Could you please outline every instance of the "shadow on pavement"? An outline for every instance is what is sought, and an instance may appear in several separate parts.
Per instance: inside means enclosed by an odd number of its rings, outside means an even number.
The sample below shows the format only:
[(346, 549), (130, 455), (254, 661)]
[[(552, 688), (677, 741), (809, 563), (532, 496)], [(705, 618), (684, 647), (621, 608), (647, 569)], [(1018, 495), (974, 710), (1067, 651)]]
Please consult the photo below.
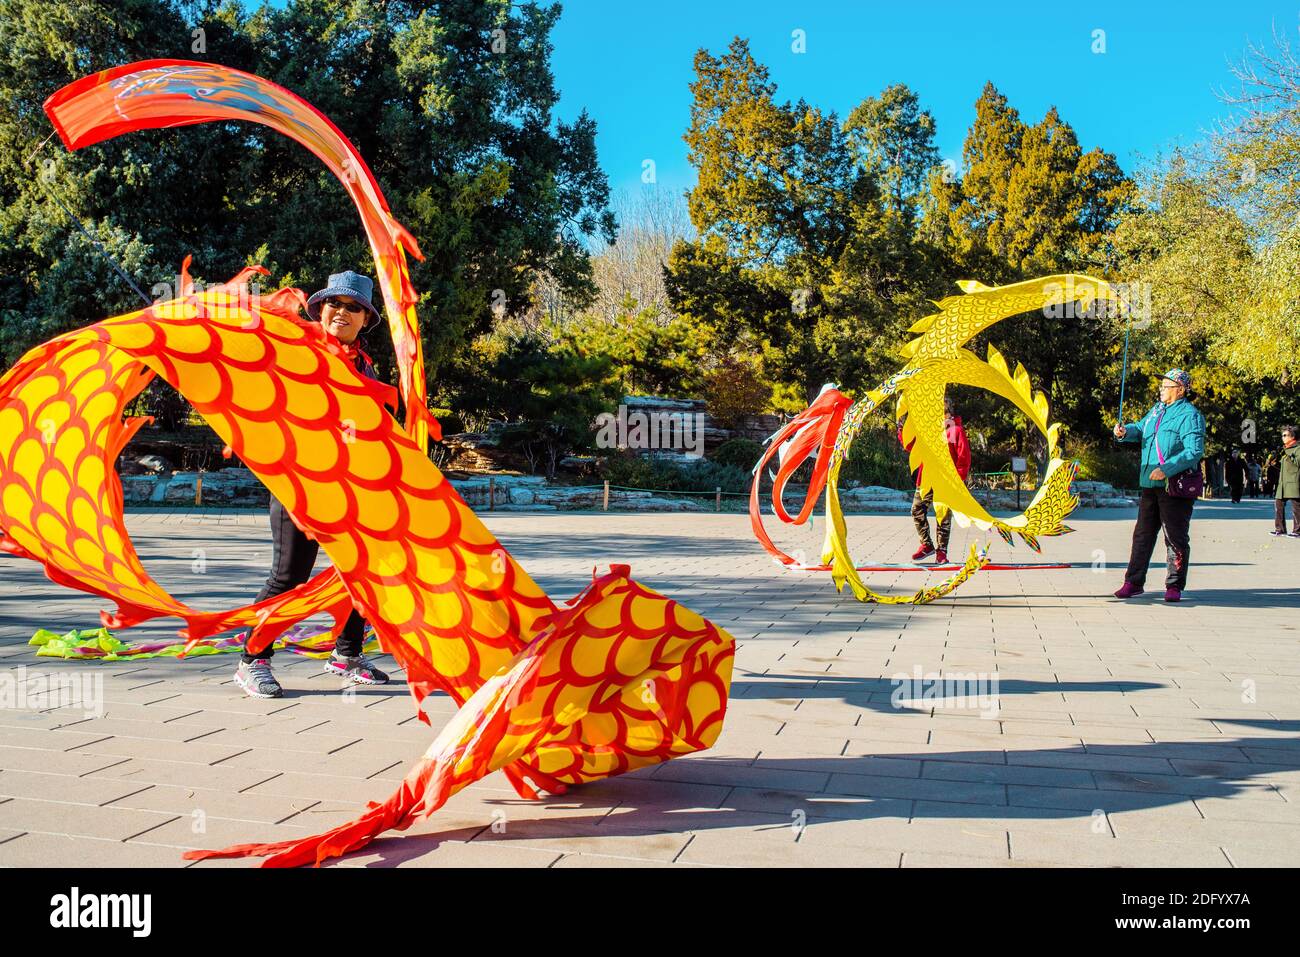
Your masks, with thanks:
[[(642, 836), (653, 832), (682, 833), (735, 828), (791, 832), (833, 820), (893, 819), (899, 822), (952, 819), (984, 821), (1004, 826), (1027, 820), (1100, 821), (1112, 813), (1162, 808), (1204, 798), (1231, 798), (1274, 789), (1254, 776), (1300, 769), (1300, 739), (1263, 736), (1208, 742), (1160, 742), (1034, 750), (975, 750), (881, 754), (738, 761), (697, 756), (574, 788), (567, 795), (544, 798), (541, 804), (508, 798), (486, 802), (501, 811), (509, 825), (497, 833), (490, 824), (423, 835), (381, 838), (360, 853), (380, 856), (370, 867), (392, 866), (420, 857), (444, 841), (526, 841), (562, 849), (558, 842), (595, 836)], [(740, 785), (756, 768), (771, 776), (788, 774), (790, 790)], [(510, 807), (547, 807), (563, 811), (552, 818), (510, 818)], [(1292, 731), (1300, 730), (1300, 721), (1233, 721), (1206, 719)], [(1272, 764), (1247, 759), (1246, 750), (1261, 749)], [(1120, 770), (1145, 763), (1148, 770)], [(425, 826), (437, 825), (436, 812)], [(592, 814), (572, 813), (590, 807)], [(806, 779), (806, 790), (794, 781)]]
[[(899, 707), (891, 702), (895, 692), (901, 690), (900, 685), (891, 678), (861, 678), (832, 676), (816, 677), (775, 674), (756, 675), (751, 673), (740, 678), (732, 677), (731, 698), (760, 699), (839, 699), (850, 705), (889, 714), (899, 714)], [(1169, 687), (1161, 683), (1117, 680), (1066, 682), (999, 679), (996, 695), (1029, 695), (1098, 692), (1109, 693), (1127, 693)], [(956, 668), (936, 675), (942, 681), (959, 681), (970, 674), (987, 681), (991, 674), (963, 668)], [(918, 676), (900, 669), (898, 675), (910, 682)], [(743, 677), (766, 679), (759, 681), (743, 680)], [(936, 677), (927, 670), (922, 677)]]

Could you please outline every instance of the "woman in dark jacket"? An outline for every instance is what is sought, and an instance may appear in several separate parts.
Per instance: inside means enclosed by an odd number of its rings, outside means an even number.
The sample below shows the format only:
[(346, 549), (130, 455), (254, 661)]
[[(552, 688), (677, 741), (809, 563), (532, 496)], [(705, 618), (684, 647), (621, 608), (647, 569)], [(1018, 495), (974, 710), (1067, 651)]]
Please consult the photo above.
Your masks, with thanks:
[[(327, 287), (314, 293), (307, 301), (307, 311), (341, 347), (344, 354), (352, 360), (359, 374), (377, 379), (372, 361), (360, 347), (357, 339), (370, 322), (379, 322), (379, 315), (371, 301), (372, 281), (367, 277), (348, 271), (330, 276)], [(319, 552), (319, 544), (305, 535), (294, 523), (287, 509), (272, 496), (270, 514), (273, 548), (272, 571), (255, 601), (260, 602), (308, 581)], [(350, 683), (381, 684), (388, 682), (388, 676), (377, 668), (363, 652), (365, 623), (360, 613), (354, 610), (345, 624), (332, 655), (325, 665), (326, 672), (341, 676)], [(273, 648), (268, 647), (255, 655), (249, 654), (246, 646), (235, 676), (235, 683), (250, 696), (261, 698), (281, 697), (282, 689), (269, 667)]]
[(1167, 553), (1165, 602), (1178, 602), (1185, 588), (1190, 554), (1190, 521), (1195, 498), (1170, 494), (1171, 480), (1193, 469), (1198, 477), (1204, 450), (1205, 425), (1203, 417), (1187, 397), (1191, 384), (1190, 375), (1181, 369), (1172, 369), (1162, 378), (1158, 401), (1140, 421), (1126, 425), (1117, 423), (1113, 434), (1122, 442), (1141, 442), (1140, 486), (1141, 490), (1130, 558), (1123, 585), (1115, 594), (1116, 598), (1126, 599), (1142, 594), (1157, 532), (1163, 528)]
[(1246, 484), (1248, 472), (1246, 461), (1243, 459), (1239, 450), (1234, 449), (1230, 454), (1226, 467), (1226, 477), (1234, 505), (1240, 503)]

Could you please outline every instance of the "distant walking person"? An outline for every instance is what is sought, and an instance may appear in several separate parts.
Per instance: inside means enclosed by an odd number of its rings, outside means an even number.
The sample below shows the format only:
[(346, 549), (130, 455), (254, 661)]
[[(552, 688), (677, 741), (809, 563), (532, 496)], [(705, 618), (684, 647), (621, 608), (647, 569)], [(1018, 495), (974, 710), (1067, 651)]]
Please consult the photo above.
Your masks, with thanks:
[[(912, 513), (920, 544), (911, 560), (918, 561), (934, 553), (936, 564), (946, 564), (948, 560), (947, 551), (952, 527), (952, 512), (948, 512), (941, 521), (936, 520), (936, 545), (931, 542), (928, 508), (933, 502), (933, 491), (922, 495), (920, 487), (922, 479), (922, 469), (918, 468), (916, 474), (916, 489), (913, 500)], [(955, 416), (952, 400), (945, 397), (945, 433), (951, 456), (964, 483), (970, 473), (971, 459), (970, 446), (960, 417)], [(902, 441), (902, 424), (900, 421), (898, 433), (900, 444)]]
[(1206, 498), (1216, 498), (1221, 490), (1227, 486), (1225, 471), (1225, 456), (1223, 452), (1203, 459), (1201, 468)]
[[(1297, 441), (1297, 427), (1293, 425), (1285, 425), (1281, 431), (1284, 448), (1279, 455), (1279, 474), (1275, 496), (1275, 528), (1271, 534), (1277, 536), (1286, 535), (1300, 539), (1300, 445)], [(1292, 528), (1290, 533), (1286, 533), (1285, 512), (1287, 501), (1291, 502)]]
[(1248, 482), (1247, 493), (1248, 497), (1253, 498), (1257, 497), (1260, 493), (1260, 485), (1262, 472), (1257, 455), (1247, 457), (1247, 476)]
[(1187, 397), (1191, 384), (1190, 374), (1180, 369), (1171, 369), (1161, 380), (1158, 401), (1141, 421), (1129, 424), (1117, 423), (1113, 434), (1122, 442), (1141, 443), (1140, 485), (1141, 490), (1129, 561), (1123, 585), (1114, 595), (1124, 600), (1142, 594), (1157, 532), (1163, 528), (1167, 554), (1165, 602), (1178, 602), (1185, 588), (1190, 557), (1190, 521), (1195, 500), (1204, 486), (1199, 465), (1204, 453), (1205, 422), (1203, 417)]
[(1247, 468), (1239, 450), (1234, 449), (1226, 465), (1225, 471), (1227, 480), (1231, 493), (1233, 504), (1241, 502), (1247, 474)]

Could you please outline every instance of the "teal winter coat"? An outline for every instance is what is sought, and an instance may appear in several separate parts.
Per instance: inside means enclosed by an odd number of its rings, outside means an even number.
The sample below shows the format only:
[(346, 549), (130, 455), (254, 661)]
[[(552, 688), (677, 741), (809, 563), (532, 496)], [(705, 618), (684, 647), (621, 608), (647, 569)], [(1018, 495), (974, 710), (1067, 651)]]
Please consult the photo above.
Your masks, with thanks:
[[(1138, 422), (1126, 425), (1121, 442), (1141, 443), (1140, 488), (1165, 488), (1167, 481), (1150, 479), (1150, 473), (1160, 467), (1166, 476), (1172, 476), (1192, 468), (1198, 468), (1204, 452), (1205, 425), (1203, 416), (1185, 396), (1167, 406), (1159, 402)], [(1161, 465), (1157, 451), (1156, 423), (1159, 422), (1158, 442), (1165, 461)]]

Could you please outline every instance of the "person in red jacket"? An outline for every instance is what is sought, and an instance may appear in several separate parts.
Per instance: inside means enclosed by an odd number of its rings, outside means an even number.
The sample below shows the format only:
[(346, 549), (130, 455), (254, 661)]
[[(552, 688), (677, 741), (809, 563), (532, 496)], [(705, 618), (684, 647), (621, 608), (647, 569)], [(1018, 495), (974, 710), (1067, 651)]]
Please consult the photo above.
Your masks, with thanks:
[[(931, 539), (928, 511), (933, 501), (933, 492), (921, 493), (922, 466), (916, 470), (916, 490), (913, 501), (912, 514), (921, 545), (911, 558), (918, 562), (934, 553), (936, 564), (946, 564), (948, 560), (947, 551), (952, 525), (952, 513), (948, 512), (941, 522), (937, 522), (936, 532), (937, 548)], [(951, 398), (945, 398), (945, 432), (951, 455), (962, 480), (966, 481), (970, 471), (971, 459), (970, 446), (960, 417), (955, 415)], [(898, 433), (900, 444), (902, 441), (902, 422), (900, 421)]]

